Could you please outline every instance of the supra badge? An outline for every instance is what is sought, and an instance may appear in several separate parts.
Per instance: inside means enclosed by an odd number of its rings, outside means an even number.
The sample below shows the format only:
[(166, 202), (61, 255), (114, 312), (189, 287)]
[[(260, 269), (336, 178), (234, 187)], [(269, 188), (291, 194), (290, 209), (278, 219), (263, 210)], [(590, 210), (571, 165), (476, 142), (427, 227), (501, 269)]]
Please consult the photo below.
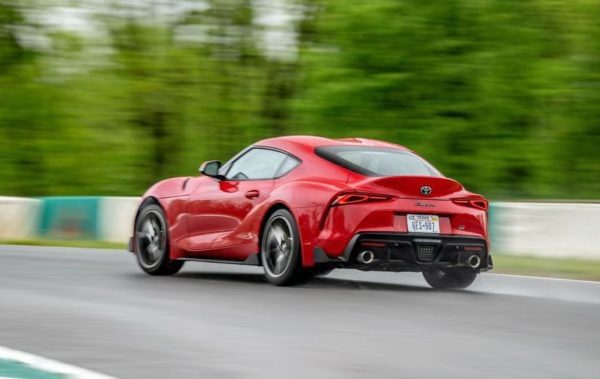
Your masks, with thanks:
[(415, 203), (415, 206), (422, 207), (428, 207), (432, 208), (435, 207), (435, 204), (431, 203), (428, 203), (419, 201)]

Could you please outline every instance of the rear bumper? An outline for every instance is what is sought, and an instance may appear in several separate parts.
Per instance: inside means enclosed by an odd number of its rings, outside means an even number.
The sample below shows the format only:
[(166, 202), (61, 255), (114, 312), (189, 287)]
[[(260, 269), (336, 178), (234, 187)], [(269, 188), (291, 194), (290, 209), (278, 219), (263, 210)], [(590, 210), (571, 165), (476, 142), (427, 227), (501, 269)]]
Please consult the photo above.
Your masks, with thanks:
[[(448, 235), (436, 235), (405, 233), (361, 233), (354, 236), (349, 243), (341, 256), (336, 259), (328, 259), (322, 249), (316, 248), (315, 263), (335, 263), (336, 267), (354, 268), (365, 270), (394, 271), (422, 271), (432, 267), (467, 267), (479, 272), (490, 270), (493, 266), (492, 259), (485, 239), (476, 237)], [(372, 251), (375, 260), (367, 264), (359, 262), (358, 255), (364, 251)], [(479, 259), (478, 265), (473, 265), (472, 261), (478, 261), (472, 257), (476, 255)]]

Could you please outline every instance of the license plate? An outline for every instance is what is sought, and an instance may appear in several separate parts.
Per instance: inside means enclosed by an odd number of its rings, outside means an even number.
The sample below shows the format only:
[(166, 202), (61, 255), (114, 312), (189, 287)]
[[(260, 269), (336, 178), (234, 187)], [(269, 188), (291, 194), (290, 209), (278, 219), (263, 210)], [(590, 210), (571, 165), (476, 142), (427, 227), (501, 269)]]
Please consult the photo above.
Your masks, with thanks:
[(435, 215), (407, 214), (407, 222), (408, 232), (423, 233), (440, 233), (439, 220), (439, 216)]

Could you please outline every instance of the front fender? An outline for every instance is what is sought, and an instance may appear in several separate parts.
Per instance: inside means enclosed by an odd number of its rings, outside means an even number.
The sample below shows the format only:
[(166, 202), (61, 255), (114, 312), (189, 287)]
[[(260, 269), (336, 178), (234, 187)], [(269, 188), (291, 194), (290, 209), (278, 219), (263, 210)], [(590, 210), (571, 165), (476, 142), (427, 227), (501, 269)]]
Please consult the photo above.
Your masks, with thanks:
[(159, 199), (162, 198), (182, 196), (189, 195), (193, 189), (188, 185), (193, 177), (176, 177), (163, 180), (158, 182), (153, 185), (144, 193), (143, 198), (152, 197)]

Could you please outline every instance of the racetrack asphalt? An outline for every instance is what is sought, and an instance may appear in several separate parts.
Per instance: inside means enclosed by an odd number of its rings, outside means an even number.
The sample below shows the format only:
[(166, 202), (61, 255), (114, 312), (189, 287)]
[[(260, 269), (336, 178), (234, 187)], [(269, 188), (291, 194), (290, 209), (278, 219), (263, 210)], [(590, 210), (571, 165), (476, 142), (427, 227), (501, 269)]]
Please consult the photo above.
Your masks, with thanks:
[(206, 263), (187, 263), (181, 273), (173, 277), (150, 277), (139, 270), (132, 255), (123, 251), (89, 249), (0, 246), (0, 345), (57, 360), (116, 377), (129, 378), (542, 378), (600, 378), (600, 284), (596, 283), (483, 274), (469, 291), (437, 291), (429, 289), (417, 273), (367, 273), (350, 270), (337, 270), (327, 276), (296, 287), (275, 287), (263, 281), (260, 268)]

